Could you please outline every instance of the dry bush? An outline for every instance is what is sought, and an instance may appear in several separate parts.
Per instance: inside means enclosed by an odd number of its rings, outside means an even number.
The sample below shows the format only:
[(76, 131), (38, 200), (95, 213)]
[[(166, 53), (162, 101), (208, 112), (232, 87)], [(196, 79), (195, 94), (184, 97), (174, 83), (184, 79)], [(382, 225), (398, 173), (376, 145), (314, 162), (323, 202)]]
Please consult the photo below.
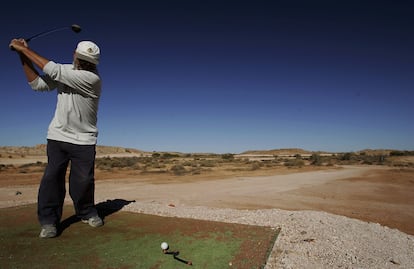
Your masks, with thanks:
[(217, 162), (216, 160), (212, 161), (214, 160), (201, 160), (200, 162), (200, 166), (203, 167), (215, 167), (217, 166)]
[(303, 167), (305, 164), (303, 160), (297, 159), (290, 159), (286, 161), (285, 161), (284, 165), (287, 167)]
[(187, 171), (183, 165), (173, 165), (170, 169), (170, 170), (173, 174), (178, 176), (183, 175), (187, 173)]

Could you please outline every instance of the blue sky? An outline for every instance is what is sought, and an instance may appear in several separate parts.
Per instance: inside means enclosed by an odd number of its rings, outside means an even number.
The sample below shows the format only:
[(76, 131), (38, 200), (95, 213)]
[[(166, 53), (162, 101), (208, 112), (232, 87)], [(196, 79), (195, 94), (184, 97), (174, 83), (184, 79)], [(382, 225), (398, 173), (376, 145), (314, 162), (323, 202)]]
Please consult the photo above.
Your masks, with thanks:
[(408, 1), (194, 1), (118, 1), (113, 3), (74, 1), (58, 3), (45, 1), (24, 3), (24, 10), (18, 5), (2, 7), (0, 21), (4, 26), (0, 38), (3, 45), (1, 57), (0, 146), (29, 146), (46, 143), (46, 131), (55, 109), (56, 93), (35, 93), (27, 84), (16, 54), (8, 49), (9, 40), (16, 37), (27, 37), (50, 28), (80, 24), (83, 32), (60, 31), (31, 41), (30, 47), (52, 61), (71, 63), (74, 49), (80, 40), (93, 40), (101, 47), (101, 61), (99, 68), (104, 83), (98, 117), (99, 136), (97, 144), (135, 148), (148, 151), (160, 151), (238, 153), (248, 150), (292, 148), (338, 152), (355, 151), (368, 148), (414, 150), (414, 16), (414, 6)]

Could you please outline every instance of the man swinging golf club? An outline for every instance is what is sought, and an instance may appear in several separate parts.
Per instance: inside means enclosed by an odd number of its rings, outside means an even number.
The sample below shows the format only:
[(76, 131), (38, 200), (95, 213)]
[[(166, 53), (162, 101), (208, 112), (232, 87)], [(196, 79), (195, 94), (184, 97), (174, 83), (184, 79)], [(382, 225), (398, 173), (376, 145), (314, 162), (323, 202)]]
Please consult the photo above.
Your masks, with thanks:
[[(38, 198), (38, 219), (41, 226), (40, 238), (51, 238), (57, 236), (58, 226), (61, 220), (65, 195), (66, 195), (65, 182), (66, 171), (70, 161), (69, 193), (73, 201), (76, 214), (81, 220), (93, 227), (103, 226), (103, 220), (99, 217), (95, 206), (94, 197), (95, 187), (94, 178), (95, 150), (98, 132), (97, 127), (97, 115), (99, 100), (101, 92), (101, 79), (97, 69), (100, 56), (100, 49), (96, 44), (90, 41), (83, 41), (79, 42), (74, 54), (73, 64), (64, 64), (56, 63), (40, 55), (28, 47), (28, 43), (23, 39), (13, 39), (10, 43), (9, 47), (18, 53), (28, 82), (32, 89), (36, 91), (49, 91), (57, 89), (57, 102), (54, 116), (49, 126), (47, 136), (47, 149), (48, 163), (39, 187)], [(40, 68), (42, 74), (38, 73)]]

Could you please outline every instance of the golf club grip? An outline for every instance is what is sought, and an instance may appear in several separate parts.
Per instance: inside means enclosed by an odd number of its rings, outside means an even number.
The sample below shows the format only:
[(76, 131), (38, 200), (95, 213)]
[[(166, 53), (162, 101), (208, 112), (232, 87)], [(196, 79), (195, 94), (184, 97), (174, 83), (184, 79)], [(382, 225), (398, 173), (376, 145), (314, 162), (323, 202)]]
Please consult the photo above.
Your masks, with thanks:
[[(30, 38), (28, 39), (23, 39), (27, 42), (25, 43), (30, 43), (28, 42), (32, 39)], [(10, 47), (11, 52), (12, 51), (15, 51), (14, 47)]]

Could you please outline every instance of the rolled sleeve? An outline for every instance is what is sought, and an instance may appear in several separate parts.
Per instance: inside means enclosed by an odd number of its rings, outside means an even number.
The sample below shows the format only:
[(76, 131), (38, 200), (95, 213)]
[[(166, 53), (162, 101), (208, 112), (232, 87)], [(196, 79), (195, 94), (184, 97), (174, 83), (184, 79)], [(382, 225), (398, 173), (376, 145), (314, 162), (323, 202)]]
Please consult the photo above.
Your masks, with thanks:
[(55, 86), (52, 80), (49, 79), (45, 76), (38, 76), (37, 78), (30, 82), (29, 83), (30, 86), (33, 90), (38, 91), (49, 91), (54, 89), (55, 87)]

